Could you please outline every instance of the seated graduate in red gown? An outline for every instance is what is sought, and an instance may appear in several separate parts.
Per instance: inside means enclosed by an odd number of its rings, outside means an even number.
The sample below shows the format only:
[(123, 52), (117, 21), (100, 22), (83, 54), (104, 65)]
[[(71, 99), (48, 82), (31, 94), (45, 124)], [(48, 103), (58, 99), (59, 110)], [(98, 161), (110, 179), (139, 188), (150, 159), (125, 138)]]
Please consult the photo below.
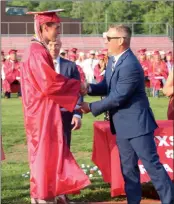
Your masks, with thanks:
[(168, 70), (166, 64), (161, 58), (159, 51), (154, 51), (153, 56), (153, 61), (150, 66), (149, 71), (149, 77), (151, 86), (153, 89), (153, 96), (155, 97), (159, 97), (159, 92), (160, 88), (162, 88), (165, 84), (166, 80), (168, 76)]
[(11, 93), (18, 93), (18, 97), (22, 96), (21, 95), (20, 86), (20, 63), (17, 59), (17, 50), (13, 49), (12, 49), (8, 52), (9, 56), (9, 59), (4, 62), (2, 68), (2, 84), (3, 90), (5, 94), (5, 98), (9, 98), (11, 97)]
[(74, 110), (81, 91), (85, 89), (84, 85), (81, 84), (79, 80), (69, 79), (55, 72), (53, 62), (47, 46), (50, 41), (55, 41), (60, 32), (60, 19), (56, 14), (59, 10), (53, 10), (55, 11), (37, 12), (29, 12), (26, 14), (35, 14), (35, 21), (34, 19), (36, 37), (32, 39), (30, 46), (26, 51), (22, 60), (21, 75), (21, 82), (23, 107), (24, 111), (25, 125), (27, 138), (30, 169), (30, 187), (31, 203), (57, 203), (56, 198), (59, 195), (75, 193), (79, 191), (90, 184), (90, 182), (87, 176), (78, 165), (72, 155), (64, 140), (62, 122), (60, 110), (60, 106), (71, 112)]
[[(82, 68), (78, 65), (76, 64), (76, 66), (78, 70), (80, 75), (80, 79), (83, 84), (86, 80), (85, 79), (85, 75)], [(69, 60), (76, 63), (77, 58), (77, 55), (73, 53), (72, 52), (69, 56)]]
[(99, 63), (95, 66), (94, 71), (94, 76), (97, 83), (101, 82), (103, 80), (105, 72), (106, 66), (105, 60), (105, 56), (104, 54), (100, 54), (98, 55)]
[(169, 73), (172, 71), (174, 66), (173, 55), (171, 51), (168, 51), (166, 54), (166, 63), (168, 70)]
[(148, 59), (147, 61), (146, 53), (146, 49), (140, 49), (138, 52), (138, 58), (141, 65), (144, 71), (145, 81), (145, 83), (146, 87), (150, 87), (150, 83), (148, 74), (149, 72), (150, 65), (150, 61)]

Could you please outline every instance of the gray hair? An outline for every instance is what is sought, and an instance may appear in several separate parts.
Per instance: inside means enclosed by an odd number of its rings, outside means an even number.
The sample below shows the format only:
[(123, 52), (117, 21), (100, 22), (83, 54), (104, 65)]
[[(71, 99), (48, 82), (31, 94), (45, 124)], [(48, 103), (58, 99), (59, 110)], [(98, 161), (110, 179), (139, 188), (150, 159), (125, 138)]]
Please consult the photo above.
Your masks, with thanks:
[(125, 34), (124, 35), (124, 37), (129, 38), (131, 38), (132, 34), (132, 32), (130, 28), (131, 27), (129, 27), (125, 25), (121, 25), (123, 24), (119, 25), (111, 25), (110, 28), (112, 28), (116, 30), (117, 32)]

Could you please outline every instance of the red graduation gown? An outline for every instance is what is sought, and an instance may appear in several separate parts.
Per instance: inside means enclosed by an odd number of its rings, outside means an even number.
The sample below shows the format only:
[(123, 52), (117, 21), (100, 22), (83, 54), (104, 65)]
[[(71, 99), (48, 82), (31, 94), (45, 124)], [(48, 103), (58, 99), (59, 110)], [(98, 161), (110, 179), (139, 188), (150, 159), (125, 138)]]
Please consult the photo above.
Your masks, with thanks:
[(157, 90), (159, 90), (161, 87), (161, 80), (159, 79), (154, 78), (156, 77), (164, 77), (166, 80), (168, 76), (168, 72), (167, 67), (165, 63), (165, 62), (162, 61), (158, 63), (153, 62), (150, 67), (149, 72), (151, 87), (153, 87)]
[(85, 75), (82, 69), (79, 65), (76, 65), (80, 75), (80, 79), (83, 84), (85, 81)]
[(94, 69), (94, 76), (97, 82), (98, 83), (102, 81), (104, 77), (104, 76), (99, 74), (101, 74), (100, 67), (100, 66), (101, 65), (97, 64)]
[(148, 74), (150, 66), (150, 62), (147, 60), (141, 61), (140, 59), (140, 63), (144, 71), (144, 75), (145, 77), (149, 75)]
[(5, 76), (5, 80), (2, 81), (2, 85), (4, 93), (5, 92), (18, 92), (20, 89), (20, 85), (18, 84), (12, 84), (15, 80), (16, 82), (16, 77), (20, 77), (20, 63), (18, 61), (14, 62), (10, 61), (11, 60), (6, 60), (3, 65)]
[(31, 175), (30, 180), (30, 192), (32, 198), (45, 199), (53, 198), (58, 195), (72, 193), (76, 192), (90, 184), (90, 182), (88, 178), (77, 164), (70, 151), (64, 141), (63, 130), (60, 110), (60, 106), (65, 108), (69, 111), (73, 111), (79, 97), (80, 81), (66, 78), (61, 75), (56, 73), (53, 69), (54, 66), (51, 57), (48, 52), (40, 43), (34, 42), (30, 46), (26, 53), (24, 55), (21, 71), (21, 86), (22, 90), (26, 132), (27, 136), (29, 159)]

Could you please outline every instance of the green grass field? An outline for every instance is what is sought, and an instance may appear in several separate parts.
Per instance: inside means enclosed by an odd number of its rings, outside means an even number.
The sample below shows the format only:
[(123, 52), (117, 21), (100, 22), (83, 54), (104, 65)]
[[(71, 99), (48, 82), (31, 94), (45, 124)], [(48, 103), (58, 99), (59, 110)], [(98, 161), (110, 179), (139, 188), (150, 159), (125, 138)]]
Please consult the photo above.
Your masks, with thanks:
[[(29, 171), (27, 156), (27, 152), (26, 139), (23, 122), (23, 118), (21, 100), (15, 97), (8, 100), (4, 99), (1, 100), (2, 108), (2, 131), (3, 145), (6, 157), (6, 160), (2, 162), (2, 180), (1, 178), (2, 186), (2, 191), (1, 195), (3, 204), (26, 204), (30, 203), (29, 188), (29, 178), (22, 177), (22, 173), (23, 174)], [(93, 165), (91, 161), (92, 150), (93, 136), (93, 122), (96, 120), (103, 120), (103, 116), (95, 118), (90, 114), (83, 116), (83, 124), (82, 129), (76, 132), (73, 132), (72, 143), (72, 151), (79, 164), (86, 164)], [(72, 200), (80, 202), (99, 201), (108, 201), (121, 200), (126, 198), (124, 197), (117, 197), (111, 200), (110, 193), (110, 188), (108, 184), (103, 183), (101, 176), (96, 178), (92, 180), (92, 185), (84, 190), (82, 191), (81, 195), (71, 196)], [(150, 98), (150, 103), (155, 115), (156, 119), (166, 119), (166, 111), (168, 102), (168, 98)], [(98, 100), (98, 98), (92, 97), (94, 98), (88, 97), (86, 99), (87, 102)]]

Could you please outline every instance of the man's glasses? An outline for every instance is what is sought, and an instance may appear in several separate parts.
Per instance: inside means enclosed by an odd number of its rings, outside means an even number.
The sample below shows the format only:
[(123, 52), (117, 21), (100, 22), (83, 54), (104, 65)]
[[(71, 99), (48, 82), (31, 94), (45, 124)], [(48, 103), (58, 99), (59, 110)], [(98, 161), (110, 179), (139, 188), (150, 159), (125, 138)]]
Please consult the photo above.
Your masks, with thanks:
[(111, 37), (107, 36), (107, 40), (109, 43), (112, 39), (116, 39), (125, 38), (127, 37)]

